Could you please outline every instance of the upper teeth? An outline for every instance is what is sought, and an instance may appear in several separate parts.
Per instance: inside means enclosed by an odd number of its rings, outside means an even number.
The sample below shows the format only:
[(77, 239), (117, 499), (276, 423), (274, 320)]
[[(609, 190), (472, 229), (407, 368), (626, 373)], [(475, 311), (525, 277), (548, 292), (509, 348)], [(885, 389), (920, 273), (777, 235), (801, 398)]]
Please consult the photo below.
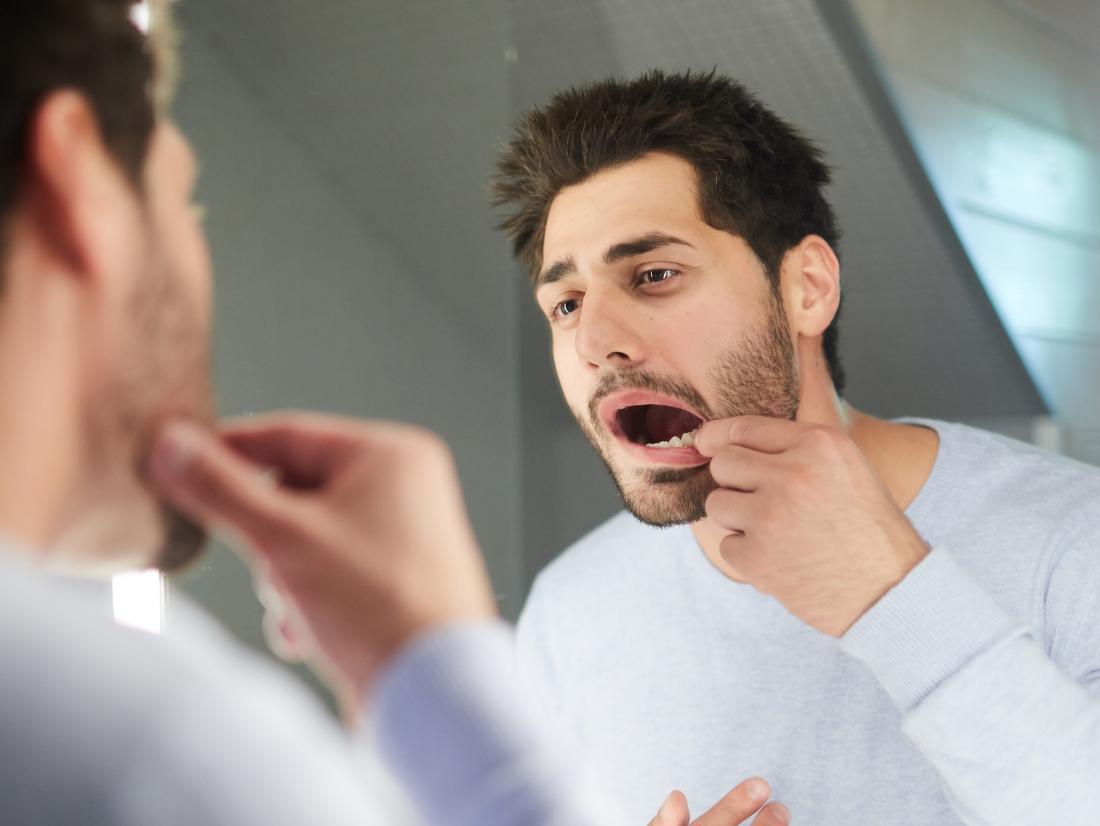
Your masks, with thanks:
[(657, 448), (682, 447), (692, 447), (694, 443), (695, 435), (698, 429), (675, 437), (669, 440), (655, 443), (648, 443), (646, 447)]

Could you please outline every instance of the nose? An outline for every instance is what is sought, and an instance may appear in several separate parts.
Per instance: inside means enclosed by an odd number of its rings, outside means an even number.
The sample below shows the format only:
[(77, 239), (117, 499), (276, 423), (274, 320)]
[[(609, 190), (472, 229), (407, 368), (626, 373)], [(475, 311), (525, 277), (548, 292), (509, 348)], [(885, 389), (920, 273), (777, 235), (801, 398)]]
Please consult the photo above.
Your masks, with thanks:
[(590, 290), (586, 295), (581, 311), (575, 342), (578, 357), (587, 370), (595, 372), (611, 367), (619, 368), (639, 366), (645, 358), (643, 340), (637, 328), (637, 320), (632, 318), (627, 299), (611, 295), (599, 295)]

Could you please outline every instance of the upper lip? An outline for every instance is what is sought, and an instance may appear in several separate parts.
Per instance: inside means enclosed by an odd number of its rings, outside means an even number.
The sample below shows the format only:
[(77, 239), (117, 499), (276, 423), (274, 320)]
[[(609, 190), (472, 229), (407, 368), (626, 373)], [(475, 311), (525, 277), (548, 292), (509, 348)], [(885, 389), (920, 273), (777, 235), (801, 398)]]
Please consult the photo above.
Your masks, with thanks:
[(620, 440), (626, 438), (618, 419), (618, 412), (627, 407), (646, 405), (661, 405), (686, 411), (697, 417), (703, 422), (708, 421), (703, 414), (681, 400), (674, 397), (644, 389), (624, 389), (610, 394), (598, 404), (598, 414), (600, 419), (611, 434)]

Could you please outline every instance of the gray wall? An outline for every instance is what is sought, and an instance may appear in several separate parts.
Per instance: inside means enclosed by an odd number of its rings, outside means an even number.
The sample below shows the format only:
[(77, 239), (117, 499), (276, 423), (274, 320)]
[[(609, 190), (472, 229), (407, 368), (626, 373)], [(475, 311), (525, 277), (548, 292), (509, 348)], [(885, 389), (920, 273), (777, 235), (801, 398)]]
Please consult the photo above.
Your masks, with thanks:
[[(222, 411), (228, 415), (295, 406), (419, 422), (445, 435), (456, 454), (470, 509), (506, 613), (518, 610), (520, 587), (520, 467), (517, 448), (516, 287), (507, 253), (493, 232), (482, 189), (496, 138), (508, 123), (500, 30), (487, 26), (462, 36), (462, 54), (495, 55), (487, 72), (465, 60), (451, 87), (418, 68), (425, 54), (444, 62), (446, 45), (402, 3), (342, 4), (193, 2), (181, 3), (184, 75), (175, 114), (203, 160), (199, 197), (207, 208), (207, 225), (216, 267), (216, 382)], [(250, 643), (260, 643), (260, 611), (250, 592), (248, 571), (220, 547), (182, 585)], [(321, 27), (307, 55), (297, 50), (309, 25)], [(332, 17), (340, 8), (354, 16), (356, 27)], [(331, 96), (319, 101), (309, 96), (314, 84)], [(452, 129), (469, 133), (462, 143), (455, 142)], [(355, 73), (346, 74), (349, 55), (355, 56)]]

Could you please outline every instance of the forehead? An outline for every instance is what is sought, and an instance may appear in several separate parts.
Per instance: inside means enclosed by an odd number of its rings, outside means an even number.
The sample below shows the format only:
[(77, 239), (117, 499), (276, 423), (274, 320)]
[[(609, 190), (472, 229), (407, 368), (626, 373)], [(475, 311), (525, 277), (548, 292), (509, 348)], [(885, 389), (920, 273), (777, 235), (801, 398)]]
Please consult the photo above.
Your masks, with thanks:
[(662, 153), (651, 153), (637, 160), (601, 171), (580, 183), (564, 189), (553, 200), (548, 214), (543, 247), (543, 263), (570, 255), (581, 255), (603, 249), (629, 235), (658, 229), (680, 237), (709, 229), (703, 220), (699, 202), (697, 177), (694, 167), (682, 158)]

